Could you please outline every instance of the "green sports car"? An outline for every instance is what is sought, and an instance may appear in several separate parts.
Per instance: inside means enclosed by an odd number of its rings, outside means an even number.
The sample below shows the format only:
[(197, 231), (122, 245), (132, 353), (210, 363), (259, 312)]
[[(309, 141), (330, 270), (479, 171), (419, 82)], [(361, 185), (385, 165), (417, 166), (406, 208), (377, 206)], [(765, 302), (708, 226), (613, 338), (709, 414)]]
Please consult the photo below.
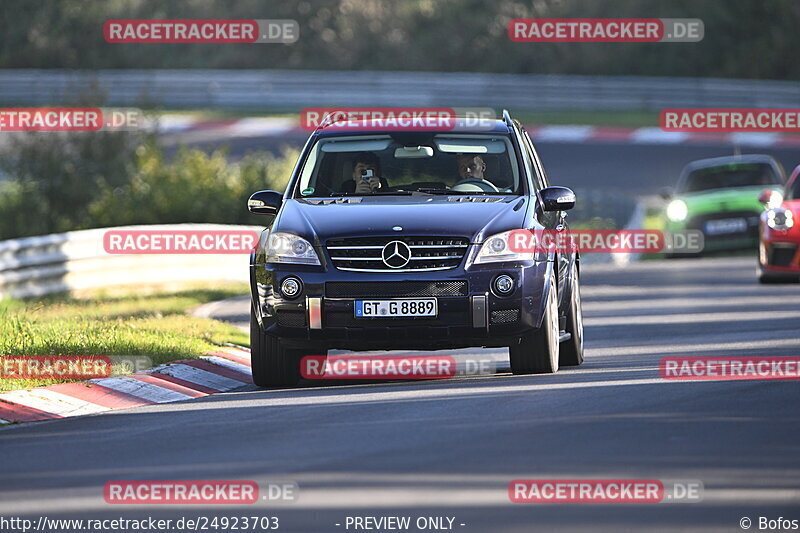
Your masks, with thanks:
[(674, 190), (662, 190), (661, 195), (667, 202), (664, 211), (665, 229), (671, 232), (697, 229), (703, 233), (705, 242), (704, 252), (753, 248), (757, 250), (759, 217), (766, 207), (759, 200), (759, 196), (765, 188), (781, 192), (785, 179), (785, 173), (780, 163), (769, 155), (740, 155), (693, 161), (685, 167)]

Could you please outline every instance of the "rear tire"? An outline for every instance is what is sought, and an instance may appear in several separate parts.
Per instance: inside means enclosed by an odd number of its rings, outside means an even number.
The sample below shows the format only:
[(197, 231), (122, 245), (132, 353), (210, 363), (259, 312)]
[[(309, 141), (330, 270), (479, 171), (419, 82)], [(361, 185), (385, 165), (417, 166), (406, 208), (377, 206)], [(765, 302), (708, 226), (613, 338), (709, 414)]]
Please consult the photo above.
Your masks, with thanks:
[(546, 304), (541, 327), (519, 338), (509, 348), (511, 367), (513, 374), (526, 374), (553, 373), (557, 372), (559, 364), (559, 339), (558, 308), (555, 276), (551, 272)]
[(250, 333), (251, 343), (251, 364), (252, 376), (254, 384), (260, 387), (271, 387), (296, 386), (300, 377), (299, 369), (300, 359), (300, 351), (285, 349), (278, 338), (264, 332), (258, 322), (253, 309), (251, 307)]
[(580, 286), (577, 265), (573, 263), (571, 279), (570, 300), (570, 305), (567, 312), (566, 321), (566, 332), (571, 334), (570, 339), (561, 343), (559, 349), (559, 364), (562, 366), (579, 366), (584, 360), (583, 330), (582, 303), (581, 305)]

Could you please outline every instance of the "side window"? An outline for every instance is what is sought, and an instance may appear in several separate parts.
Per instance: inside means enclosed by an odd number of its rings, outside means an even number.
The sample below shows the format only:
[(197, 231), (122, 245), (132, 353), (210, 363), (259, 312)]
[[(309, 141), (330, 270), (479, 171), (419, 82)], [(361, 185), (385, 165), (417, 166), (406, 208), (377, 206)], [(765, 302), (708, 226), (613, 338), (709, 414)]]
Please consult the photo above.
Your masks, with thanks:
[(537, 187), (541, 189), (549, 186), (549, 182), (538, 155), (526, 130), (522, 130), (525, 141), (526, 148), (529, 152), (531, 158), (535, 163), (537, 176), (536, 177)]

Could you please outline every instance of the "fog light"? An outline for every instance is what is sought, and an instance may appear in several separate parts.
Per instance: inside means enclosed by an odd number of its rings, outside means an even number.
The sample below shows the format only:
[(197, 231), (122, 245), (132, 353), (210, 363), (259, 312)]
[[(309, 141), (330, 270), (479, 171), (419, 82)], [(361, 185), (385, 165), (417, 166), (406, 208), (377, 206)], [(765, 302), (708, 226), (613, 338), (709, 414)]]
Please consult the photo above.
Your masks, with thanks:
[(514, 287), (514, 282), (512, 278), (505, 274), (503, 274), (496, 277), (494, 281), (494, 288), (495, 292), (501, 295), (508, 295), (513, 291)]
[(297, 297), (301, 291), (302, 287), (302, 283), (299, 279), (292, 277), (288, 277), (282, 281), (280, 288), (282, 294), (287, 298), (291, 299)]

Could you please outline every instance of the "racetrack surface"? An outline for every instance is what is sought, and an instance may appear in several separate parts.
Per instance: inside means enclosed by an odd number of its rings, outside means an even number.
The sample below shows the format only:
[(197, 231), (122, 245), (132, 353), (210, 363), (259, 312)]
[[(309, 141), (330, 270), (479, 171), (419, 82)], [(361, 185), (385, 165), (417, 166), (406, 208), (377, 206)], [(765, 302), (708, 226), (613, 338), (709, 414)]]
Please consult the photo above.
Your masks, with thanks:
[[(757, 530), (759, 516), (800, 519), (800, 383), (792, 381), (665, 382), (658, 375), (661, 356), (800, 355), (800, 285), (758, 285), (753, 257), (637, 262), (625, 268), (594, 263), (583, 268), (587, 359), (583, 367), (562, 369), (556, 375), (510, 376), (505, 350), (483, 350), (501, 363), (496, 375), (435, 381), (313, 386), (267, 391), (248, 388), (187, 402), (151, 406), (86, 417), (8, 428), (0, 432), (0, 516), (96, 518), (237, 515), (280, 517), (280, 531), (314, 532), (345, 531), (345, 516), (455, 516), (454, 530), (467, 532), (600, 531), (741, 531), (738, 520), (747, 515)], [(290, 480), (300, 484), (299, 501), (289, 504), (256, 504), (239, 509), (207, 506), (112, 506), (103, 502), (103, 483), (121, 479), (205, 479)], [(508, 482), (520, 478), (624, 478), (701, 480), (706, 487), (703, 502), (688, 504), (509, 504)], [(212, 315), (233, 318), (247, 313), (247, 298), (219, 305)]]

